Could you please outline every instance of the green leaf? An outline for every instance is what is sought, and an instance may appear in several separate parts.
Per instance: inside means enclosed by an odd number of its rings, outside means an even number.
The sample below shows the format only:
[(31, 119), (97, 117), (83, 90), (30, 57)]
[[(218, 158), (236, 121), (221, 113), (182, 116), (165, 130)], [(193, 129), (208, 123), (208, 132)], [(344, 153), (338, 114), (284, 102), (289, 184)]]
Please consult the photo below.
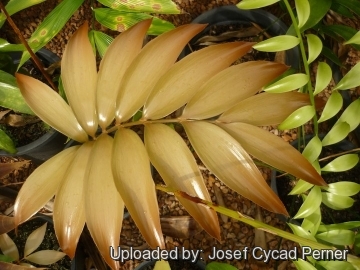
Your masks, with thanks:
[(354, 18), (354, 15), (350, 10), (343, 6), (339, 4), (334, 1), (333, 2), (331, 6), (331, 10), (332, 10), (339, 14), (340, 15), (341, 15), (348, 18)]
[(308, 81), (308, 77), (307, 75), (302, 73), (297, 73), (299, 74), (293, 74), (281, 79), (270, 85), (266, 86), (263, 90), (267, 92), (274, 93), (279, 93), (288, 92), (299, 88), (305, 85)]
[(345, 90), (350, 89), (356, 87), (360, 85), (359, 77), (360, 73), (360, 63), (357, 63), (340, 81), (335, 87), (334, 90)]
[(153, 0), (131, 1), (106, 0), (97, 0), (102, 4), (112, 9), (124, 12), (143, 12), (147, 13), (168, 14), (179, 14), (180, 10), (174, 2), (170, 0), (157, 0), (159, 1)]
[[(63, 27), (75, 11), (80, 7), (84, 0), (64, 0), (54, 8), (37, 28), (28, 41), (29, 46), (31, 47), (34, 52), (45, 46)], [(30, 54), (25, 50), (20, 61), (19, 67), (23, 65), (30, 57)]]
[(316, 211), (319, 207), (321, 203), (321, 190), (319, 186), (314, 186), (310, 192), (301, 206), (297, 213), (294, 217), (294, 219), (304, 218), (307, 217)]
[(1, 70), (0, 71), (0, 106), (22, 113), (34, 115), (34, 114), (25, 101), (17, 85), (15, 77)]
[(319, 37), (313, 34), (308, 34), (307, 36), (306, 34), (308, 45), (308, 64), (312, 63), (319, 55), (321, 53), (323, 45), (322, 42)]
[(302, 237), (306, 239), (308, 239), (317, 242), (316, 238), (309, 233), (311, 232), (309, 232), (303, 228), (297, 225), (295, 225), (291, 223), (287, 223), (289, 227), (290, 227), (294, 234)]
[(25, 50), (25, 46), (22, 44), (11, 44), (4, 39), (1, 39), (0, 37), (0, 52), (6, 52), (17, 51), (21, 51)]
[(348, 208), (349, 208), (353, 205), (355, 201), (351, 198), (347, 196), (343, 196), (330, 193), (326, 192), (322, 192), (322, 202), (327, 206), (332, 209), (337, 210), (342, 210)]
[(281, 0), (244, 0), (237, 4), (237, 7), (240, 9), (254, 9), (263, 7), (271, 5)]
[(356, 154), (347, 154), (340, 156), (330, 162), (325, 166), (321, 169), (322, 171), (335, 172), (340, 172), (349, 170), (356, 166), (356, 165), (359, 161), (359, 156)]
[[(324, 32), (327, 35), (334, 38), (334, 39), (339, 40), (339, 37), (344, 40), (348, 40), (357, 33), (357, 30), (351, 27), (343, 25), (329, 25), (323, 26), (325, 25), (320, 25), (319, 27), (320, 31)], [(360, 45), (353, 44), (352, 46), (358, 50), (360, 50)]]
[(324, 90), (325, 87), (330, 83), (332, 76), (332, 71), (330, 67), (327, 63), (323, 62), (320, 62), (318, 65), (316, 76), (316, 83), (314, 91), (314, 95), (318, 94), (319, 93)]
[(355, 13), (359, 16), (360, 16), (360, 8), (358, 0), (335, 0), (333, 1), (349, 9)]
[(352, 131), (359, 125), (360, 121), (359, 114), (360, 116), (360, 99), (356, 99), (358, 100), (353, 101), (345, 110), (340, 117), (337, 122), (345, 122), (349, 124), (350, 126), (350, 131)]
[(309, 0), (310, 8), (310, 15), (304, 26), (301, 27), (301, 32), (303, 32), (308, 29), (313, 27), (322, 20), (322, 19), (330, 9), (332, 2), (332, 0), (322, 0), (320, 5), (318, 0)]
[(319, 265), (327, 270), (340, 270), (338, 269), (345, 270), (356, 270), (352, 264), (346, 261), (318, 261), (317, 260), (316, 265)]
[(236, 270), (237, 268), (226, 263), (214, 262), (210, 262), (212, 263), (207, 264), (205, 270)]
[(360, 233), (356, 234), (354, 242), (354, 251), (356, 255), (359, 255), (360, 253), (360, 234), (358, 234)]
[[(311, 235), (313, 235), (314, 236), (317, 232), (321, 222), (321, 214), (320, 207), (318, 207), (312, 214), (303, 219), (303, 221), (301, 227), (305, 229), (306, 230), (310, 231)], [(319, 194), (320, 200), (321, 198), (321, 194)]]
[(295, 186), (291, 191), (289, 194), (290, 195), (297, 195), (302, 193), (308, 190), (314, 186), (314, 185), (307, 182), (301, 179), (300, 179)]
[(356, 182), (344, 181), (340, 181), (342, 182), (332, 183), (327, 186), (329, 187), (323, 187), (321, 188), (329, 192), (337, 195), (348, 196), (352, 196), (356, 194), (360, 191), (360, 184), (354, 183)]
[(298, 27), (300, 28), (304, 26), (308, 19), (310, 15), (310, 5), (308, 1), (309, 0), (295, 0), (295, 4), (298, 17)]
[(115, 10), (107, 8), (98, 8), (94, 9), (95, 17), (97, 21), (109, 29), (117, 31), (122, 32), (139, 22), (148, 19), (153, 18), (152, 23), (147, 33), (151, 35), (158, 35), (167, 31), (174, 29), (174, 25), (169, 22), (157, 18), (145, 13), (130, 13), (122, 12)]
[(342, 67), (342, 64), (340, 60), (337, 56), (332, 50), (327, 47), (323, 46), (323, 48), (321, 54), (323, 55), (331, 61), (340, 67)]
[(13, 260), (11, 257), (1, 254), (0, 255), (0, 262), (7, 262), (11, 263)]
[(353, 229), (358, 228), (360, 227), (360, 221), (349, 221), (351, 222), (347, 222), (336, 224), (324, 225), (320, 225), (318, 231), (321, 232), (329, 231), (333, 230), (337, 230), (342, 229), (349, 230)]
[(346, 44), (344, 45), (348, 44), (356, 44), (360, 45), (360, 31), (358, 31), (354, 36), (347, 41), (342, 44)]
[(353, 231), (349, 230), (333, 230), (331, 231), (325, 232), (317, 234), (316, 238), (327, 242), (336, 245), (349, 245), (353, 244), (355, 235)]
[(335, 91), (331, 93), (331, 95), (326, 103), (326, 104), (322, 113), (321, 116), (318, 121), (319, 123), (327, 120), (331, 118), (337, 114), (341, 109), (343, 104), (343, 100), (342, 96), (339, 92)]
[(304, 124), (310, 120), (314, 115), (315, 114), (315, 110), (313, 106), (311, 105), (307, 105), (298, 109), (288, 116), (278, 127), (281, 130), (290, 129), (298, 127)]
[(11, 138), (1, 129), (0, 130), (0, 149), (4, 150), (12, 154), (15, 154), (17, 151), (13, 142)]
[(260, 42), (253, 46), (253, 48), (259, 51), (271, 52), (275, 52), (287, 50), (293, 48), (299, 44), (299, 38), (295, 37), (296, 36), (284, 35), (278, 35), (280, 36), (273, 37), (264, 41)]
[(316, 268), (310, 263), (299, 258), (298, 260), (293, 261), (294, 265), (295, 265), (297, 270), (316, 270)]
[(97, 49), (99, 53), (102, 59), (107, 49), (113, 40), (114, 39), (110, 36), (102, 32), (98, 31), (92, 30), (94, 37), (94, 41)]
[(322, 145), (325, 146), (331, 145), (336, 143), (342, 140), (347, 137), (350, 131), (350, 127), (348, 123), (344, 122), (337, 122), (326, 135), (323, 139), (322, 141)]
[(304, 149), (302, 153), (303, 156), (311, 163), (313, 163), (319, 156), (321, 152), (322, 148), (322, 146), (321, 141), (318, 136), (314, 136), (309, 142)]

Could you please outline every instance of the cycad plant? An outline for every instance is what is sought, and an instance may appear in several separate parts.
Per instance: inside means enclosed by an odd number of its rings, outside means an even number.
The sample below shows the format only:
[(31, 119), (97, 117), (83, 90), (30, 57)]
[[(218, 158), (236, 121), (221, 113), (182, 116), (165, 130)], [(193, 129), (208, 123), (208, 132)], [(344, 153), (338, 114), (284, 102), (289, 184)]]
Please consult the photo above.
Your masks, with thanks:
[[(236, 60), (248, 52), (254, 44), (245, 42), (236, 42), (210, 46), (189, 55), (175, 63), (181, 51), (189, 40), (203, 29), (205, 25), (192, 24), (179, 27), (155, 38), (142, 48), (143, 37), (152, 22), (146, 19), (119, 35), (108, 48), (97, 72), (95, 56), (88, 38), (88, 25), (84, 25), (70, 38), (62, 60), (62, 79), (69, 104), (47, 86), (33, 78), (17, 74), (17, 80), (22, 93), (29, 106), (44, 122), (82, 144), (68, 148), (38, 167), (25, 183), (20, 191), (15, 204), (15, 221), (17, 225), (27, 220), (55, 195), (54, 214), (55, 229), (61, 248), (73, 258), (78, 240), (85, 223), (106, 262), (115, 270), (119, 267), (118, 262), (112, 260), (109, 253), (109, 246), (118, 246), (124, 207), (124, 203), (150, 247), (165, 247), (161, 230), (155, 189), (150, 170), (150, 161), (169, 187), (210, 201), (208, 193), (192, 151), (170, 123), (182, 126), (194, 150), (204, 164), (222, 181), (231, 188), (266, 209), (287, 215), (287, 211), (279, 199), (268, 186), (248, 153), (271, 165), (316, 185), (325, 185), (323, 179), (300, 153), (276, 136), (256, 126), (281, 123), (292, 111), (310, 103), (306, 94), (291, 92), (282, 94), (256, 93), (286, 70), (287, 66), (279, 63), (259, 61), (230, 66)], [(208, 233), (220, 240), (220, 230), (216, 214), (213, 210), (179, 197), (180, 202)], [(144, 141), (133, 129), (137, 126), (144, 126)], [(180, 117), (172, 116), (178, 108), (183, 108)], [(141, 109), (142, 117), (136, 121), (133, 117)]]

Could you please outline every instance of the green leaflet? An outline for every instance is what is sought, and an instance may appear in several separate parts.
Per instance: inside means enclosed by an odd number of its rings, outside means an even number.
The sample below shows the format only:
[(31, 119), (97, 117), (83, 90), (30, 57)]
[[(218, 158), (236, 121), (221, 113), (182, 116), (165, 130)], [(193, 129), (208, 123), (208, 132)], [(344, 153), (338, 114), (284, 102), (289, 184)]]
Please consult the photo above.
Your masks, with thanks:
[(319, 37), (313, 34), (308, 34), (307, 36), (306, 34), (308, 45), (308, 64), (312, 63), (319, 55), (321, 53), (323, 45)]
[(124, 12), (143, 12), (147, 13), (168, 14), (179, 14), (180, 10), (174, 2), (170, 0), (159, 0), (157, 1), (153, 0), (131, 1), (106, 0), (97, 0), (102, 4), (112, 9)]
[(4, 150), (12, 154), (15, 154), (17, 151), (13, 142), (11, 138), (1, 129), (0, 130), (0, 149)]
[(307, 75), (305, 74), (300, 73), (296, 74), (293, 74), (285, 77), (281, 79), (270, 85), (266, 86), (263, 90), (270, 93), (282, 93), (291, 91), (299, 88), (305, 85), (308, 81), (309, 80)]
[(311, 235), (308, 231), (301, 227), (293, 224), (291, 223), (287, 223), (289, 227), (290, 227), (294, 234), (302, 237), (306, 239), (308, 239), (317, 242), (317, 241), (314, 236)]
[(17, 51), (21, 51), (25, 50), (25, 48), (23, 44), (12, 44), (8, 43), (5, 39), (1, 39), (0, 37), (0, 52), (6, 52)]
[(214, 262), (210, 262), (212, 263), (207, 264), (205, 270), (236, 270), (237, 268), (226, 263)]
[[(339, 36), (340, 37), (345, 40), (349, 40), (352, 37), (357, 33), (357, 30), (351, 27), (343, 25), (329, 25), (323, 26), (325, 25), (320, 25), (319, 27), (320, 31), (321, 31), (327, 35), (336, 39), (339, 40)], [(358, 50), (360, 50), (360, 45), (353, 44), (353, 47), (357, 49)]]
[(353, 101), (345, 110), (340, 117), (336, 123), (337, 124), (342, 122), (346, 122), (350, 127), (350, 131), (352, 131), (359, 125), (360, 121), (360, 117), (358, 117), (360, 114), (360, 99), (356, 99), (358, 100)]
[(237, 7), (240, 9), (254, 9), (263, 7), (271, 5), (281, 0), (244, 0), (237, 4)]
[(321, 190), (319, 186), (314, 186), (311, 190), (303, 203), (294, 217), (294, 219), (303, 218), (310, 216), (313, 213), (318, 209), (321, 203)]
[[(314, 236), (317, 232), (321, 222), (321, 214), (320, 207), (318, 207), (312, 214), (303, 219), (303, 221), (301, 227), (305, 229), (306, 230), (310, 231), (311, 235), (313, 235)], [(320, 196), (321, 198), (321, 194), (319, 194)]]
[(25, 101), (17, 85), (15, 77), (1, 70), (0, 71), (0, 106), (19, 112), (27, 114), (31, 114), (34, 115), (34, 114)]
[(113, 40), (113, 38), (106, 34), (102, 32), (98, 31), (92, 30), (94, 41), (97, 49), (99, 53), (102, 59), (107, 49)]
[(327, 58), (334, 63), (340, 67), (342, 67), (343, 66), (340, 60), (332, 50), (325, 46), (324, 45), (321, 53)]
[(329, 192), (337, 195), (348, 196), (352, 196), (356, 194), (360, 191), (360, 184), (354, 183), (356, 182), (344, 181), (340, 181), (342, 182), (332, 183), (327, 186), (329, 187), (323, 187), (321, 188)]
[(302, 193), (308, 190), (314, 186), (314, 185), (307, 182), (301, 179), (300, 179), (295, 186), (291, 191), (289, 194), (290, 195), (297, 195)]
[(322, 19), (330, 9), (332, 2), (332, 0), (322, 0), (321, 4), (319, 6), (319, 1), (317, 0), (308, 0), (308, 1), (310, 5), (310, 14), (308, 19), (305, 24), (301, 27), (301, 32), (303, 32), (308, 29), (311, 28), (321, 21)]
[(320, 140), (318, 136), (316, 136), (312, 138), (306, 146), (303, 151), (302, 154), (310, 163), (313, 163), (319, 156), (321, 152), (322, 148), (321, 140)]
[(109, 29), (121, 32), (126, 30), (130, 27), (137, 23), (146, 19), (153, 18), (152, 23), (147, 33), (151, 35), (158, 35), (162, 33), (166, 32), (174, 28), (174, 25), (169, 22), (157, 18), (145, 13), (132, 13), (122, 12), (115, 10), (107, 8), (97, 8), (99, 9), (94, 9), (95, 15), (96, 20), (103, 25)]
[(333, 0), (334, 2), (339, 4), (347, 8), (355, 13), (359, 16), (360, 16), (360, 8), (358, 0)]
[(316, 268), (310, 263), (301, 259), (297, 259), (299, 260), (293, 261), (293, 262), (296, 267), (297, 270), (316, 270)]
[[(32, 49), (35, 52), (44, 46), (60, 31), (72, 15), (80, 6), (85, 0), (64, 0), (54, 8), (37, 28), (28, 41), (29, 45)], [(19, 66), (20, 67), (30, 58), (30, 54), (26, 51), (24, 51)]]
[(285, 35), (281, 35), (279, 36), (273, 37), (264, 41), (260, 42), (253, 46), (253, 48), (260, 51), (271, 52), (275, 52), (287, 50), (292, 48), (298, 45), (299, 43), (299, 38), (295, 37), (296, 36)]
[(360, 63), (357, 63), (340, 81), (335, 87), (334, 90), (345, 90), (350, 89), (356, 87), (360, 85), (359, 77), (360, 71)]
[(335, 172), (340, 172), (349, 170), (353, 168), (359, 161), (359, 156), (356, 154), (346, 154), (341, 156), (340, 156), (335, 159), (329, 163), (321, 169), (322, 171)]
[(354, 229), (360, 227), (360, 221), (350, 221), (348, 222), (340, 223), (336, 224), (324, 225), (320, 225), (318, 230), (319, 232), (323, 232), (332, 230), (341, 229)]
[(316, 235), (316, 238), (327, 242), (336, 245), (349, 245), (353, 244), (355, 235), (353, 231), (347, 230), (331, 230), (331, 231), (320, 233)]
[(332, 71), (330, 67), (327, 63), (323, 62), (319, 62), (316, 77), (316, 83), (314, 91), (314, 95), (318, 94), (319, 93), (325, 89), (330, 82), (332, 78)]
[(348, 40), (349, 41), (344, 42), (344, 44), (356, 44), (360, 45), (360, 31), (358, 31), (353, 37)]
[(322, 192), (322, 202), (327, 206), (332, 209), (337, 210), (342, 210), (348, 208), (352, 206), (355, 200), (347, 196), (343, 196), (330, 193), (326, 192)]
[(326, 135), (323, 139), (322, 141), (322, 145), (325, 146), (334, 144), (342, 140), (348, 135), (350, 131), (350, 127), (348, 123), (344, 122), (337, 122)]
[(298, 17), (298, 27), (300, 28), (305, 25), (310, 15), (310, 6), (308, 0), (295, 0), (295, 4)]
[(295, 128), (300, 126), (304, 124), (310, 120), (314, 115), (315, 114), (315, 110), (313, 106), (311, 105), (307, 105), (298, 109), (288, 116), (278, 127), (278, 128), (282, 130)]
[(352, 264), (346, 261), (318, 261), (317, 260), (316, 265), (320, 265), (323, 269), (332, 270), (336, 270), (340, 269), (343, 270), (356, 270)]
[(327, 120), (331, 118), (337, 114), (340, 110), (341, 109), (343, 104), (343, 100), (342, 96), (339, 92), (335, 91), (331, 94), (331, 95), (326, 103), (326, 104), (322, 113), (321, 116), (318, 121), (319, 123)]

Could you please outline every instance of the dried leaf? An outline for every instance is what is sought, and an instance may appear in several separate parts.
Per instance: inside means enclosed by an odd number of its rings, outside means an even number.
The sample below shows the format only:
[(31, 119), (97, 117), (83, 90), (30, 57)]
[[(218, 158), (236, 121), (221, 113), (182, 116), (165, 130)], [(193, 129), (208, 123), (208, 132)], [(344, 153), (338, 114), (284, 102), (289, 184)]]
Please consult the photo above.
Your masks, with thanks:
[[(199, 121), (197, 122), (186, 122), (182, 123), (190, 141), (196, 152), (202, 161), (206, 166), (213, 173), (223, 182), (232, 189), (257, 204), (266, 209), (277, 213), (288, 214), (283, 204), (267, 184), (251, 158), (238, 142), (226, 132), (218, 126), (205, 122)], [(216, 143), (216, 147), (210, 147), (208, 146)]]
[(88, 25), (86, 21), (73, 35), (70, 39), (65, 49), (61, 63), (61, 68), (62, 72), (61, 77), (65, 92), (70, 105), (77, 119), (82, 127), (90, 136), (94, 137), (98, 127), (98, 123), (96, 113), (96, 89), (97, 75), (95, 55), (94, 55), (88, 36)]
[[(3, 270), (32, 270), (35, 268), (26, 267), (27, 266), (16, 265), (9, 263), (0, 261), (0, 268)], [(44, 270), (48, 268), (36, 268), (36, 269), (40, 270)]]
[(0, 179), (12, 172), (20, 169), (24, 166), (28, 165), (30, 161), (28, 160), (23, 160), (25, 161), (21, 161), (10, 163), (0, 163)]
[(43, 240), (46, 232), (47, 224), (48, 223), (44, 223), (44, 224), (32, 232), (28, 237), (25, 244), (24, 251), (24, 257), (28, 256), (30, 254), (36, 250), (39, 247)]
[[(184, 191), (190, 195), (199, 197), (206, 200), (211, 200), (194, 157), (179, 134), (168, 126), (160, 124), (145, 125), (145, 145), (150, 158), (151, 162), (157, 170), (167, 185), (178, 190)], [(216, 213), (212, 210), (182, 198), (178, 197), (179, 200), (189, 213), (211, 236), (220, 239), (220, 229)]]
[[(258, 159), (274, 167), (287, 172), (301, 179), (303, 179), (315, 185), (326, 185), (325, 181), (321, 177), (310, 163), (302, 156), (300, 152), (280, 138), (260, 128), (244, 123), (232, 123), (228, 124), (220, 124), (219, 126), (229, 133), (234, 138), (235, 138), (246, 151)], [(297, 167), (293, 165), (297, 163)]]
[(18, 261), (19, 259), (19, 254), (18, 249), (16, 245), (13, 240), (9, 237), (7, 233), (5, 233), (0, 235), (0, 246), (1, 252), (5, 255), (9, 257), (14, 261)]
[(242, 122), (258, 126), (269, 125), (275, 125), (280, 123), (285, 120), (287, 116), (297, 109), (309, 104), (310, 104), (309, 96), (308, 95), (295, 92), (290, 92), (286, 93), (278, 94), (266, 93), (262, 93), (246, 99), (240, 102), (225, 112), (219, 117), (218, 121), (227, 123), (232, 122)]
[(85, 175), (90, 154), (93, 144), (93, 142), (87, 142), (80, 146), (70, 166), (69, 167), (62, 183), (57, 191), (54, 203), (54, 227), (57, 238), (61, 248), (70, 258), (74, 257), (79, 238), (85, 224), (84, 188)]
[(8, 113), (12, 110), (6, 110), (4, 111), (0, 111), (0, 120)]
[(140, 52), (145, 34), (151, 23), (151, 20), (146, 20), (139, 23), (119, 35), (112, 43), (109, 47), (101, 63), (97, 83), (97, 109), (99, 125), (104, 129), (111, 124), (114, 119), (117, 95), (125, 72), (137, 54)]
[(201, 87), (207, 80), (226, 68), (237, 59), (250, 50), (253, 43), (241, 42), (235, 42), (231, 43), (227, 43), (211, 46), (192, 53), (178, 62), (167, 72), (161, 77), (154, 87), (144, 107), (143, 114), (143, 119), (159, 119), (171, 113), (185, 104), (198, 92)]
[(14, 205), (15, 221), (16, 226), (27, 220), (32, 216), (53, 197), (58, 189), (60, 184), (63, 179), (68, 167), (72, 161), (79, 146), (75, 146), (64, 150), (48, 160), (36, 169), (26, 180), (19, 192)]
[(118, 269), (119, 262), (114, 260), (110, 257), (109, 246), (118, 247), (123, 216), (124, 204), (116, 188), (113, 177), (111, 165), (111, 156), (113, 144), (113, 139), (105, 133), (97, 138), (91, 152), (86, 174), (84, 187), (85, 201), (85, 213), (87, 226), (93, 239), (101, 254), (104, 258), (107, 264), (114, 269)]
[(47, 265), (52, 264), (60, 260), (66, 255), (65, 253), (53, 250), (42, 250), (25, 257), (25, 259), (31, 262), (42, 265)]
[(112, 155), (112, 169), (116, 186), (118, 191), (123, 199), (132, 218), (147, 242), (151, 248), (159, 247), (163, 249), (165, 246), (161, 230), (159, 212), (156, 194), (155, 185), (151, 175), (150, 164), (149, 158), (144, 145), (139, 136), (133, 130), (121, 128), (117, 131), (114, 139), (114, 143)]
[[(67, 136), (77, 141), (82, 142), (88, 140), (88, 136), (79, 124), (68, 104), (55, 92), (45, 84), (31, 77), (17, 73), (16, 78), (20, 89), (23, 96), (30, 107), (38, 117), (39, 117), (46, 123)], [(59, 115), (61, 115), (61, 120), (59, 119)]]
[(169, 217), (160, 217), (162, 231), (163, 231), (164, 235), (176, 238), (181, 238), (186, 239), (193, 236), (198, 233), (202, 230), (201, 228), (195, 220), (190, 216), (173, 216)]
[(130, 119), (145, 102), (152, 89), (159, 79), (173, 64), (186, 44), (191, 38), (204, 29), (205, 25), (193, 24), (189, 24), (177, 28), (161, 35), (146, 44), (146, 45), (128, 68), (124, 75), (124, 79), (121, 85), (116, 105), (116, 118), (117, 122), (122, 122)]
[(0, 122), (5, 124), (9, 126), (17, 127), (21, 127), (29, 124), (36, 123), (41, 121), (38, 117), (34, 116), (24, 115), (13, 114), (9, 114), (3, 121), (0, 121)]
[(196, 40), (195, 44), (203, 45), (209, 42), (214, 42), (214, 43), (228, 40), (229, 39), (238, 38), (242, 38), (254, 36), (257, 36), (261, 31), (260, 29), (254, 26), (235, 31), (228, 31), (220, 34), (216, 36), (211, 35), (207, 35), (203, 36)]
[[(227, 109), (232, 107), (239, 102), (256, 94), (262, 87), (270, 82), (286, 70), (287, 66), (277, 63), (262, 61), (252, 61), (230, 67), (220, 72), (203, 85), (199, 91), (188, 103), (183, 111), (182, 118), (201, 119), (206, 119), (221, 114)], [(252, 75), (255, 74), (264, 74), (260, 78)]]

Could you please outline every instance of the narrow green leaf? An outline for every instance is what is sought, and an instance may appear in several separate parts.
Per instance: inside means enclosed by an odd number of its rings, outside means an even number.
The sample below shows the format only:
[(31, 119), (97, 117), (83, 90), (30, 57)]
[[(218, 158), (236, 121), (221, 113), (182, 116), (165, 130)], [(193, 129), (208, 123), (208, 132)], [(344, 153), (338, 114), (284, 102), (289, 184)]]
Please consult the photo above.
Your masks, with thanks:
[(359, 125), (360, 121), (360, 116), (359, 118), (360, 112), (360, 99), (356, 99), (358, 100), (353, 101), (345, 110), (340, 117), (337, 122), (344, 122), (348, 123), (350, 127), (350, 131), (352, 131)]
[(98, 31), (92, 30), (96, 47), (102, 59), (107, 49), (113, 40), (114, 39), (110, 36), (102, 32)]
[(1, 70), (0, 71), (0, 106), (22, 113), (34, 115), (34, 114), (25, 101), (17, 85), (15, 77)]
[(360, 184), (354, 183), (356, 182), (344, 181), (340, 181), (342, 182), (332, 183), (327, 186), (329, 187), (321, 187), (325, 190), (329, 192), (337, 195), (348, 196), (352, 196), (356, 194), (360, 191)]
[(359, 77), (360, 71), (360, 63), (357, 63), (340, 81), (335, 87), (334, 90), (345, 90), (350, 89), (356, 87), (360, 85)]
[(356, 270), (356, 269), (350, 262), (344, 261), (318, 261), (317, 260), (316, 265), (319, 265), (327, 270), (339, 270), (337, 269), (346, 270)]
[(312, 63), (319, 55), (321, 53), (323, 45), (322, 42), (319, 37), (313, 34), (308, 34), (307, 36), (306, 34), (308, 45), (308, 64)]
[(17, 150), (15, 146), (14, 143), (10, 137), (1, 129), (0, 130), (0, 149), (4, 150), (12, 154), (14, 154), (18, 151)]
[(315, 114), (315, 110), (313, 106), (311, 105), (307, 105), (298, 109), (288, 116), (278, 127), (281, 130), (290, 129), (298, 127), (304, 124), (310, 120), (314, 115)]
[(359, 255), (360, 253), (360, 234), (358, 234), (360, 233), (356, 234), (354, 244), (354, 251), (356, 255)]
[(356, 44), (360, 45), (360, 31), (358, 31), (354, 36), (342, 44)]
[(319, 124), (320, 123), (329, 119), (336, 115), (340, 110), (341, 109), (343, 104), (343, 100), (342, 96), (339, 92), (335, 91), (334, 91), (329, 98), (324, 108), (320, 118), (318, 120)]
[(314, 95), (318, 94), (319, 93), (324, 90), (325, 87), (330, 83), (332, 76), (332, 71), (330, 67), (327, 63), (323, 62), (320, 62), (318, 65), (316, 76), (316, 83), (314, 91)]
[(293, 262), (296, 267), (297, 270), (314, 270), (318, 269), (316, 268), (310, 263), (301, 259), (297, 259), (299, 260), (294, 260)]
[(347, 8), (355, 13), (359, 16), (360, 16), (360, 7), (358, 1), (359, 0), (335, 0), (333, 1)]
[(319, 156), (321, 152), (322, 148), (322, 146), (321, 141), (318, 136), (314, 136), (309, 142), (304, 149), (302, 153), (303, 156), (311, 163), (313, 163)]
[[(0, 52), (6, 52), (17, 51), (21, 51), (25, 50), (25, 46), (22, 44), (11, 44), (4, 39), (0, 38)], [(3, 14), (0, 14), (0, 18), (1, 16)]]
[[(321, 222), (321, 214), (320, 207), (318, 207), (312, 214), (303, 219), (303, 221), (301, 227), (305, 229), (306, 230), (310, 231), (311, 235), (313, 235), (314, 236), (317, 232)], [(321, 198), (321, 194), (319, 194), (320, 200)]]
[[(348, 40), (352, 37), (357, 33), (357, 30), (349, 26), (343, 25), (319, 25), (319, 30), (321, 31), (325, 34), (337, 40)], [(360, 45), (354, 44), (351, 45), (358, 50), (360, 50)]]
[(240, 9), (254, 9), (263, 7), (271, 5), (281, 0), (244, 0), (237, 4), (237, 7)]
[(292, 224), (293, 223), (287, 223), (289, 227), (290, 227), (294, 234), (302, 237), (306, 239), (311, 240), (317, 242), (317, 241), (314, 236), (311, 235), (310, 232), (309, 232), (300, 226)]
[[(28, 41), (28, 43), (34, 52), (45, 46), (63, 27), (75, 11), (80, 7), (84, 0), (64, 0), (54, 8), (37, 28)], [(20, 61), (19, 67), (23, 65), (30, 57), (30, 54), (25, 50)]]
[(333, 231), (324, 232), (316, 235), (316, 238), (327, 242), (336, 245), (349, 245), (353, 244), (355, 235), (353, 231), (349, 230), (331, 230)]
[(348, 222), (340, 223), (336, 224), (324, 225), (320, 225), (318, 230), (319, 232), (323, 232), (327, 231), (344, 229), (345, 230), (349, 230), (353, 229), (358, 228), (360, 227), (360, 221), (352, 221)]
[(208, 264), (207, 263), (205, 270), (236, 270), (237, 268), (226, 263), (216, 262), (212, 262)]
[(327, 206), (332, 209), (337, 210), (342, 210), (348, 208), (349, 208), (353, 205), (355, 201), (351, 198), (347, 196), (343, 196), (330, 193), (326, 192), (322, 192), (322, 202)]
[(346, 137), (347, 137), (350, 131), (350, 127), (348, 123), (344, 122), (337, 122), (326, 135), (322, 141), (322, 145), (325, 146), (331, 145), (336, 143), (342, 140)]
[(148, 19), (153, 18), (152, 23), (147, 33), (153, 35), (158, 35), (174, 28), (174, 25), (169, 22), (157, 18), (145, 13), (132, 13), (122, 12), (108, 8), (98, 8), (94, 9), (95, 15), (96, 20), (103, 25), (109, 29), (117, 31), (122, 32), (139, 22)]
[(288, 35), (278, 35), (280, 36), (273, 37), (264, 41), (260, 42), (253, 46), (253, 48), (259, 51), (271, 52), (275, 52), (287, 50), (293, 48), (299, 44), (299, 39), (296, 37)]
[(112, 9), (124, 12), (143, 12), (147, 13), (168, 14), (179, 14), (180, 10), (178, 6), (171, 0), (153, 0), (131, 1), (106, 0), (97, 0), (102, 4)]
[(349, 170), (356, 166), (356, 165), (359, 161), (359, 156), (356, 154), (347, 154), (340, 156), (330, 162), (325, 166), (321, 169), (322, 171), (335, 172), (340, 172)]
[(94, 34), (94, 30), (90, 30), (88, 33), (88, 37), (93, 51), (94, 55), (96, 55), (96, 48)]
[(341, 61), (340, 60), (337, 56), (332, 50), (325, 46), (324, 45), (321, 53), (323, 55), (338, 66), (341, 67), (343, 66)]
[(310, 5), (310, 15), (308, 19), (305, 24), (301, 28), (301, 32), (303, 32), (308, 29), (311, 28), (321, 21), (322, 19), (330, 9), (332, 2), (332, 0), (322, 0), (320, 6), (318, 0), (308, 0)]
[(273, 84), (266, 86), (263, 90), (267, 92), (274, 93), (279, 93), (288, 92), (299, 88), (305, 85), (308, 81), (308, 76), (305, 74), (300, 73), (291, 75), (277, 81)]
[(308, 190), (314, 186), (314, 185), (301, 179), (300, 179), (295, 186), (291, 191), (289, 194), (290, 195), (297, 195), (302, 193)]
[(310, 15), (310, 5), (308, 1), (309, 0), (295, 0), (295, 5), (298, 17), (298, 27), (300, 28), (304, 26), (308, 19)]
[(307, 217), (316, 211), (319, 207), (321, 203), (321, 190), (319, 186), (314, 186), (311, 190), (303, 203), (297, 213), (294, 217), (294, 219), (303, 218)]

